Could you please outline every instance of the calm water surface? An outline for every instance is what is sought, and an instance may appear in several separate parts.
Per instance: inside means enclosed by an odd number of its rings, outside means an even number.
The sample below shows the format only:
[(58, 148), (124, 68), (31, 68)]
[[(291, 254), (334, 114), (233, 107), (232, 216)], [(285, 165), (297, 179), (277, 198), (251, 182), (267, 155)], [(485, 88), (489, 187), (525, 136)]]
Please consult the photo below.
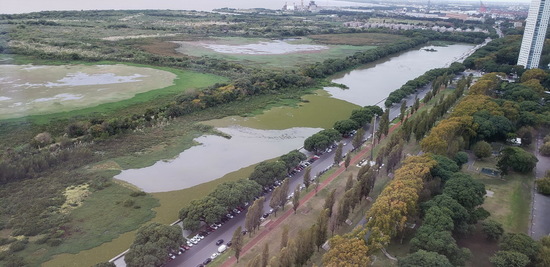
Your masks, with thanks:
[(423, 74), (430, 69), (444, 67), (455, 61), (475, 46), (464, 44), (455, 44), (444, 47), (434, 47), (438, 52), (430, 52), (420, 49), (410, 51), (382, 60), (365, 65), (362, 67), (343, 74), (337, 75), (332, 82), (348, 85), (349, 89), (343, 89), (335, 87), (330, 87), (324, 88), (335, 98), (343, 100), (362, 106), (374, 105), (388, 97), (389, 93), (399, 88), (409, 80), (413, 79)]
[(176, 159), (168, 161), (160, 161), (151, 166), (146, 168), (125, 170), (114, 178), (129, 182), (148, 192), (167, 192), (190, 187), (219, 178), (226, 174), (268, 159), (272, 159), (302, 146), (304, 139), (321, 130), (320, 128), (292, 128), (284, 130), (260, 130), (243, 127), (235, 126), (227, 128), (219, 128), (219, 130), (231, 135), (232, 139), (209, 135), (200, 137), (194, 140), (202, 144), (183, 151)]

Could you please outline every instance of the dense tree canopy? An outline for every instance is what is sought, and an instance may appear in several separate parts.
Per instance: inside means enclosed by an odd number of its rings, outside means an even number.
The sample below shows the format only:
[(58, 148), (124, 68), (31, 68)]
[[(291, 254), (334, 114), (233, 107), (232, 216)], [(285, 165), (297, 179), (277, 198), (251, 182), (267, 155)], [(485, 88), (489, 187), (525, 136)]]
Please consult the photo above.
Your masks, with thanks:
[(451, 267), (453, 266), (446, 257), (440, 254), (433, 252), (423, 250), (419, 250), (415, 252), (404, 257), (400, 259), (398, 263), (400, 267), (424, 267), (428, 266), (433, 267)]
[(169, 226), (157, 223), (152, 223), (142, 227), (137, 231), (135, 239), (125, 257), (125, 261), (128, 267), (129, 266), (141, 267), (146, 266), (154, 267), (162, 265), (168, 258), (168, 253), (173, 250), (175, 252), (184, 241), (181, 228), (177, 225), (173, 226)]

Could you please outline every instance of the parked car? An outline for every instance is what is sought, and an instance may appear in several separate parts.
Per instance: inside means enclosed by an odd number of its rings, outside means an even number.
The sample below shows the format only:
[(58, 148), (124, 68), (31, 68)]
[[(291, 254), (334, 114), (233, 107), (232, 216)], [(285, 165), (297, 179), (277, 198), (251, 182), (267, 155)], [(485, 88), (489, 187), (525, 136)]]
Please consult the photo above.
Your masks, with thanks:
[(227, 242), (226, 246), (229, 247), (232, 245), (232, 241), (228, 241), (230, 242)]
[(218, 246), (224, 243), (224, 240), (222, 239), (218, 239), (220, 240), (216, 241), (216, 245)]
[(212, 260), (219, 256), (221, 254), (217, 253), (213, 253), (211, 257), (210, 257)]
[(207, 259), (203, 261), (203, 264), (206, 265), (212, 261), (212, 259), (211, 258), (207, 258)]

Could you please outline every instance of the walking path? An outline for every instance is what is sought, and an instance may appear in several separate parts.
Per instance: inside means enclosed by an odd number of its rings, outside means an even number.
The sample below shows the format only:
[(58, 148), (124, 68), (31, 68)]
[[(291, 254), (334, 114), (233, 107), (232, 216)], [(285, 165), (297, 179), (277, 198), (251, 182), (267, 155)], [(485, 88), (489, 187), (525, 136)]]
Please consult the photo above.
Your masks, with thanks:
[[(265, 225), (264, 229), (251, 240), (242, 248), (241, 255), (242, 256), (245, 254), (253, 247), (265, 238), (272, 229), (279, 226), (280, 224), (284, 222), (286, 218), (293, 214), (293, 210), (289, 209), (276, 220), (272, 221)], [(336, 178), (346, 170), (345, 166), (340, 166), (336, 171), (325, 180), (319, 184), (318, 191), (322, 190)], [(350, 160), (350, 165), (355, 164), (365, 155), (370, 152), (372, 145), (368, 145)], [(229, 257), (225, 262), (221, 264), (221, 267), (227, 267), (234, 266), (237, 262), (236, 257)], [(308, 201), (315, 195), (315, 191), (313, 190), (306, 194), (300, 201), (300, 206), (304, 205)], [(391, 133), (401, 125), (401, 122), (400, 122), (390, 127), (388, 136)]]

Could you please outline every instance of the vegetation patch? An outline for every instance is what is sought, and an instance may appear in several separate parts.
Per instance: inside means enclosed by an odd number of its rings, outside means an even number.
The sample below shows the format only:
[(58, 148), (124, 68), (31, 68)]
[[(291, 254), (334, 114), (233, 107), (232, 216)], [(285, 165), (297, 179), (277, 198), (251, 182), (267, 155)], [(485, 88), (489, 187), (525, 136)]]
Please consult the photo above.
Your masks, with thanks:
[(87, 184), (83, 184), (75, 186), (70, 186), (65, 189), (64, 195), (66, 199), (60, 209), (60, 212), (66, 214), (72, 210), (81, 206), (84, 201), (90, 194), (89, 185)]
[(342, 45), (365, 46), (378, 46), (392, 43), (407, 40), (408, 38), (403, 36), (391, 34), (379, 33), (347, 33), (343, 34), (331, 34), (313, 35), (309, 35), (308, 37), (319, 43), (331, 45)]

